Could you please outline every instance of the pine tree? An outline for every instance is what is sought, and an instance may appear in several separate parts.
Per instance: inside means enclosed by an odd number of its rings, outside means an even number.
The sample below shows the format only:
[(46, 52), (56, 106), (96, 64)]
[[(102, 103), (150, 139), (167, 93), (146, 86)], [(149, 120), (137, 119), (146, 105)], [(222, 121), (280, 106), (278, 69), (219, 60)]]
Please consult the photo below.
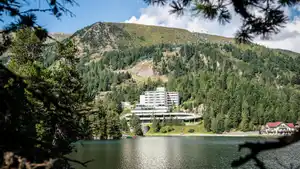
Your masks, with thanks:
[(98, 130), (98, 134), (100, 135), (100, 139), (107, 139), (107, 125), (106, 112), (105, 108), (101, 105), (99, 108), (98, 115), (98, 127), (99, 125)]
[(133, 129), (133, 133), (136, 135), (141, 135), (139, 136), (143, 135), (143, 132), (142, 131), (139, 117), (133, 114), (132, 117), (130, 125)]
[[(6, 127), (1, 128), (1, 133), (5, 135), (9, 135), (13, 138), (20, 138), (15, 140), (10, 138), (8, 141), (4, 136), (0, 146), (17, 153), (14, 155), (19, 155), (28, 160), (36, 162), (48, 160), (47, 157), (51, 157), (55, 159), (59, 159), (63, 156), (72, 152), (72, 148), (71, 143), (75, 142), (81, 139), (90, 139), (92, 134), (89, 125), (86, 114), (82, 113), (83, 95), (81, 80), (78, 72), (76, 68), (77, 61), (74, 57), (76, 49), (71, 42), (66, 42), (52, 52), (60, 59), (47, 68), (43, 63), (44, 60), (39, 53), (44, 49), (38, 38), (34, 38), (35, 34), (33, 29), (26, 28), (18, 32), (12, 45), (12, 59), (8, 64), (9, 70), (4, 66), (0, 64), (0, 70), (1, 81), (0, 94), (4, 101), (1, 101), (0, 112), (8, 118), (1, 124)], [(9, 93), (15, 93), (11, 90), (15, 83), (19, 83), (19, 88), (17, 91), (23, 93), (21, 96), (16, 93), (12, 96), (21, 102), (20, 109), (15, 109), (12, 113), (10, 110), (14, 103)], [(32, 153), (42, 149), (45, 154), (41, 156)], [(16, 82), (6, 84), (6, 77), (8, 76)]]
[(248, 113), (244, 111), (242, 113), (242, 119), (240, 125), (240, 129), (243, 131), (248, 131), (249, 127), (249, 120)]
[(16, 32), (16, 33), (15, 37), (12, 42), (12, 45), (10, 49), (13, 55), (12, 54), (12, 58), (16, 60), (18, 63), (19, 64), (24, 64), (28, 62), (32, 62), (34, 61), (41, 60), (42, 47), (43, 41), (42, 41), (36, 36), (34, 30), (33, 32), (32, 28), (26, 28)]
[(229, 132), (231, 130), (232, 126), (230, 119), (230, 116), (227, 116), (224, 121), (224, 125), (225, 131)]
[(218, 119), (216, 118), (212, 118), (211, 121), (211, 130), (213, 133), (217, 133), (218, 131)]
[(125, 118), (122, 118), (120, 122), (121, 126), (121, 130), (124, 132), (129, 132), (129, 129), (127, 121)]
[(224, 122), (224, 118), (225, 118), (223, 114), (221, 113), (222, 114), (218, 114), (216, 118), (217, 120), (217, 133), (223, 133), (225, 131)]
[(152, 128), (154, 132), (159, 132), (161, 128), (160, 123), (160, 121), (154, 117), (152, 123)]
[(207, 131), (211, 131), (211, 122), (212, 122), (208, 112), (207, 111), (206, 109), (203, 115), (204, 125), (204, 126)]
[(109, 112), (107, 116), (107, 132), (108, 138), (114, 139), (118, 139), (121, 138), (122, 135), (120, 130), (121, 126), (120, 128), (120, 122), (118, 114), (114, 112)]

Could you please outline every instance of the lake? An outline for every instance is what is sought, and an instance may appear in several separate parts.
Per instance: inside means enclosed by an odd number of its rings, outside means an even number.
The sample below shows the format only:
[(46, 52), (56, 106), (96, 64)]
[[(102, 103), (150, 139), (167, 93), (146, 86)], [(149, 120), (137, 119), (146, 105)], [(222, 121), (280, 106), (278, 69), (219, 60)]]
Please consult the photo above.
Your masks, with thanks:
[[(143, 138), (108, 141), (82, 141), (83, 145), (77, 144), (78, 152), (70, 155), (73, 159), (84, 161), (93, 159), (94, 161), (88, 164), (88, 169), (224, 169), (231, 168), (230, 165), (231, 161), (237, 158), (241, 155), (246, 153), (248, 151), (238, 152), (238, 145), (246, 141), (262, 141), (263, 138), (228, 137), (227, 137), (145, 137)], [(290, 167), (291, 164), (295, 166), (300, 165), (299, 159), (300, 155), (300, 144), (296, 144), (285, 148), (266, 152), (260, 154), (259, 158), (263, 160), (268, 168), (274, 168), (279, 169), (284, 168), (277, 161), (285, 165)], [(252, 161), (239, 168), (256, 168)], [(79, 169), (84, 169), (77, 165), (75, 167)]]

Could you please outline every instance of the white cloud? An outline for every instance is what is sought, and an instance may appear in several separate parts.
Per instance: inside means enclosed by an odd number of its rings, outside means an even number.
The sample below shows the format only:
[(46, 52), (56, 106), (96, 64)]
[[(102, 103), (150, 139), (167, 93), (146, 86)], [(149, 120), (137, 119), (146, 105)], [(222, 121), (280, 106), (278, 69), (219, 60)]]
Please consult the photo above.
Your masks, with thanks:
[(149, 6), (149, 7), (141, 9), (141, 13), (140, 17), (133, 16), (128, 20), (124, 22), (131, 23), (135, 23), (148, 25), (152, 25), (172, 27), (187, 29), (187, 30), (197, 32), (202, 32), (221, 35), (228, 36), (232, 35), (235, 31), (236, 27), (239, 23), (239, 19), (235, 17), (233, 19), (231, 24), (228, 24), (224, 26), (220, 25), (219, 24), (218, 22), (214, 22), (206, 20), (200, 17), (190, 17), (189, 15), (185, 15), (180, 17), (178, 17), (175, 15), (170, 15), (168, 11), (170, 9), (167, 7), (159, 7)]
[[(241, 21), (238, 15), (233, 15), (230, 23), (225, 25), (221, 25), (216, 21), (212, 21), (206, 20), (200, 17), (192, 17), (187, 14), (180, 17), (176, 17), (176, 15), (169, 15), (169, 7), (159, 7), (149, 6), (149, 7), (141, 9), (141, 14), (139, 17), (133, 16), (124, 22), (133, 23), (149, 25), (153, 25), (171, 27), (182, 28), (194, 32), (206, 33), (229, 37), (233, 37), (235, 32), (237, 31), (241, 24)], [(267, 46), (273, 48), (278, 48), (290, 50), (300, 53), (300, 49), (297, 44), (300, 44), (300, 18), (294, 18), (294, 20), (288, 23), (285, 28), (283, 28), (279, 34), (273, 36), (271, 40), (260, 40), (259, 38), (255, 39), (256, 43)], [(285, 10), (286, 14), (288, 14), (288, 10)]]

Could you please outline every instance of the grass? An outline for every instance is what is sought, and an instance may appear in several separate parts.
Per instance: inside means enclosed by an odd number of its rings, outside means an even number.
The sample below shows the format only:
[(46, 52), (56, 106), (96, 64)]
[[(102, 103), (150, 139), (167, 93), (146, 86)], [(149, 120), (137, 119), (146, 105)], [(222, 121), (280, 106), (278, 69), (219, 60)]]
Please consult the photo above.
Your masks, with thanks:
[[(201, 123), (198, 125), (193, 125), (177, 126), (171, 126), (175, 129), (173, 131), (165, 133), (158, 132), (154, 132), (152, 128), (151, 128), (151, 124), (148, 124), (148, 125), (150, 128), (150, 130), (146, 133), (146, 137), (148, 134), (148, 136), (153, 135), (164, 135), (179, 134), (183, 134), (181, 133), (186, 134), (214, 134), (211, 132), (207, 132), (204, 127), (204, 125), (205, 124)], [(191, 129), (194, 129), (194, 132), (192, 133), (187, 132)]]
[[(115, 44), (119, 47), (126, 47), (124, 48), (133, 47), (146, 46), (155, 45), (163, 43), (173, 44), (173, 43), (177, 44), (196, 43), (200, 41), (207, 40), (213, 42), (233, 42), (232, 38), (225, 37), (200, 33), (196, 33), (183, 29), (167, 27), (146, 25), (130, 23), (123, 23), (106, 22), (102, 23), (97, 23), (93, 24), (75, 32), (71, 37), (72, 38), (75, 36), (80, 36), (82, 40), (91, 45), (95, 44), (96, 48), (101, 46), (105, 48), (106, 44), (100, 42), (106, 42), (110, 39), (108, 35), (113, 35), (114, 37), (110, 43)], [(96, 32), (88, 32), (94, 29), (91, 28), (97, 29), (101, 29), (108, 28), (110, 32), (102, 32), (104, 31)], [(96, 36), (94, 35), (105, 35), (103, 36)], [(84, 36), (86, 39), (83, 40)]]
[[(189, 42), (192, 43), (198, 42), (200, 37), (207, 39), (210, 41), (215, 42), (225, 41), (232, 42), (232, 38), (223, 37), (214, 35), (203, 34), (199, 33), (196, 34), (184, 29), (155, 26), (137, 24), (119, 23), (114, 23), (117, 24), (130, 34), (132, 37), (133, 42), (134, 46), (146, 46), (158, 44), (163, 43), (169, 43), (184, 44)], [(142, 39), (141, 41), (141, 37), (143, 37)]]
[(123, 135), (134, 136), (134, 133), (130, 132), (122, 132)]

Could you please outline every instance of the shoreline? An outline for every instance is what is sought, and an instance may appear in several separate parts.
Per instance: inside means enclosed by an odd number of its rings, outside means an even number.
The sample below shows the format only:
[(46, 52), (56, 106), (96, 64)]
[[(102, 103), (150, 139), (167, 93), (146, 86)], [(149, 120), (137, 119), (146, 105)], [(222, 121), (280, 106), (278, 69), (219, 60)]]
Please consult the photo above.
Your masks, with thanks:
[(272, 135), (256, 134), (225, 134), (210, 134), (200, 133), (178, 134), (163, 134), (160, 133), (156, 134), (146, 134), (145, 137), (157, 137), (155, 136), (164, 137), (171, 137), (175, 136), (184, 137), (194, 136), (207, 137), (261, 137), (276, 138), (281, 136), (279, 135)]

